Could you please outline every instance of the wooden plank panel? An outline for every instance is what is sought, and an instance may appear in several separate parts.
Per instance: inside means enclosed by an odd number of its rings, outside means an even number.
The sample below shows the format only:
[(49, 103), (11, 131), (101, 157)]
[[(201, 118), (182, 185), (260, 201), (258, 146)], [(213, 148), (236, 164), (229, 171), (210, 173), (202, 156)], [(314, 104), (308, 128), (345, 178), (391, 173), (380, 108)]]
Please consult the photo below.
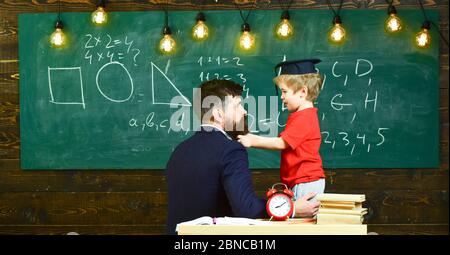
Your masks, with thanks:
[(0, 225), (0, 235), (66, 235), (70, 232), (75, 232), (81, 235), (164, 235), (166, 232), (166, 225), (152, 225), (140, 224), (138, 225)]
[[(379, 190), (375, 191), (349, 190), (330, 190), (326, 192), (353, 194), (366, 194), (366, 202), (363, 203), (363, 208), (371, 208), (366, 217), (373, 217), (363, 222), (366, 224), (414, 224), (423, 223), (429, 224), (433, 223), (438, 224), (448, 223), (448, 190), (426, 191), (428, 192), (406, 190), (390, 191), (383, 192)], [(256, 192), (260, 196), (264, 196), (266, 190)]]
[(440, 168), (448, 171), (449, 167), (449, 142), (448, 140), (446, 141), (442, 141), (440, 144)]
[(20, 141), (19, 134), (18, 130), (14, 127), (13, 129), (8, 128), (4, 128), (0, 129), (0, 158), (5, 159), (15, 159), (19, 158), (19, 153), (20, 155), (19, 149)]
[(449, 235), (449, 224), (368, 224), (368, 230), (369, 234), (376, 233), (380, 235)]
[(18, 31), (17, 30), (17, 20), (15, 15), (13, 15), (6, 10), (8, 9), (5, 9), (1, 8), (0, 15), (1, 18), (0, 23), (0, 35), (2, 38), (11, 37), (15, 36), (17, 38)]
[(449, 105), (448, 100), (445, 99), (448, 99), (449, 93), (448, 88), (442, 88), (440, 89), (439, 90), (439, 109), (448, 109)]
[(0, 101), (0, 130), (6, 127), (9, 128), (14, 127), (18, 127), (19, 125), (19, 106), (18, 104), (6, 101)]
[[(446, 39), (448, 42), (449, 26), (449, 8), (448, 1), (438, 1), (440, 2), (438, 7), (439, 9), (439, 17), (440, 15), (439, 28), (440, 32), (444, 35), (446, 35)], [(442, 62), (447, 66), (447, 73), (448, 71), (448, 59), (449, 47), (445, 44), (443, 40), (439, 38), (440, 42), (440, 53), (446, 55), (447, 55), (447, 61)], [(448, 84), (447, 82), (447, 86), (448, 88)]]
[[(449, 70), (449, 64), (448, 59), (449, 61), (449, 57), (448, 53), (446, 53), (440, 52), (439, 57), (440, 69), (440, 73), (443, 74)], [(448, 23), (446, 23), (447, 28), (440, 30), (440, 31), (444, 33), (448, 33)], [(447, 83), (447, 87), (448, 89), (448, 85)], [(441, 48), (443, 48), (442, 46)]]
[[(6, 97), (11, 94), (1, 94), (0, 97), (0, 127), (0, 131), (7, 129), (12, 130), (19, 130), (20, 123), (19, 122), (19, 114), (20, 116), (19, 109), (19, 103), (17, 102), (12, 102), (6, 99), (6, 100), (1, 100), (2, 99), (3, 99), (3, 95)], [(16, 95), (12, 95), (15, 97)], [(17, 95), (17, 99), (18, 99), (18, 95)]]
[(3, 42), (0, 42), (0, 48), (5, 49), (1, 51), (0, 56), (0, 88), (1, 94), (19, 94), (19, 71), (17, 51), (18, 43), (17, 39), (12, 43), (7, 44)]
[(13, 193), (0, 193), (0, 225), (28, 225), (32, 224), (57, 225), (139, 225), (141, 224), (152, 225), (156, 224), (161, 225), (165, 224), (166, 218), (166, 193), (156, 192), (126, 192), (122, 193), (112, 192), (85, 192), (81, 193), (73, 192), (35, 192), (17, 192)]
[[(30, 224), (71, 225), (85, 225), (96, 224), (101, 225), (110, 224), (164, 224), (167, 216), (167, 193), (163, 192), (20, 192), (8, 193), (0, 193), (0, 225), (26, 225)], [(424, 192), (402, 190), (404, 191), (387, 192), (371, 191), (365, 193), (367, 200), (362, 206), (369, 209), (368, 217), (373, 213), (373, 217), (365, 222), (369, 224), (407, 224), (430, 223), (439, 224), (448, 223), (448, 192), (439, 190)], [(363, 192), (356, 190), (343, 191), (349, 194)], [(265, 191), (257, 191), (258, 196), (264, 196)]]
[(88, 171), (84, 170), (78, 171), (57, 171), (26, 171), (19, 170), (7, 172), (0, 171), (0, 192), (124, 192), (143, 191), (147, 192), (160, 191), (167, 191), (167, 186), (163, 170), (134, 170), (122, 171), (108, 170)]
[[(10, 104), (17, 105), (18, 108), (19, 102), (19, 96), (17, 92), (15, 93), (0, 93), (0, 102), (7, 102)], [(0, 90), (2, 90), (1, 86), (3, 86), (0, 83)], [(18, 89), (14, 89), (17, 91), (18, 91)], [(16, 124), (17, 126), (20, 124)], [(16, 115), (19, 116), (19, 115), (20, 114)]]
[(441, 108), (439, 109), (440, 125), (440, 140), (447, 140), (448, 142), (448, 135), (449, 117), (449, 113), (448, 108)]
[[(19, 82), (17, 81), (10, 81), (6, 79), (9, 79), (5, 76), (15, 75), (13, 73), (9, 74), (9, 73), (6, 75), (0, 74), (0, 91), (2, 91), (2, 95), (0, 99), (2, 101), (7, 101), (17, 103), (19, 102), (19, 98), (18, 93), (19, 95)], [(17, 98), (17, 100), (13, 100), (11, 99)], [(17, 75), (18, 77), (18, 72)]]
[(0, 15), (2, 18), (0, 21), (0, 35), (2, 39), (0, 43), (0, 46), (7, 50), (0, 52), (0, 59), (2, 60), (6, 59), (9, 60), (13, 60), (18, 59), (18, 31), (17, 16), (9, 15)]
[[(364, 208), (371, 208), (373, 213), (373, 217), (364, 222), (368, 224), (389, 223), (403, 224), (432, 223), (448, 223), (448, 202), (448, 191), (443, 190), (441, 191), (429, 191), (425, 192), (419, 191), (409, 191), (381, 192), (379, 191), (366, 193), (367, 201), (363, 205)], [(367, 216), (370, 217), (371, 210), (370, 209)]]
[[(58, 6), (57, 1), (40, 2), (29, 0), (17, 2), (2, 1), (0, 4), (0, 9), (10, 9), (12, 14), (24, 12), (58, 12)], [(162, 8), (160, 1), (155, 2), (129, 1), (118, 1), (110, 0), (107, 5), (109, 11), (153, 10), (161, 10)], [(90, 1), (84, 0), (82, 1), (78, 0), (76, 1), (61, 1), (61, 8), (63, 12), (84, 11), (91, 11), (95, 8), (95, 4)], [(254, 0), (240, 0), (235, 2), (243, 9), (281, 9), (281, 5), (276, 1), (257, 1), (256, 4)], [(343, 9), (367, 8), (374, 9), (387, 9), (386, 1), (382, 0), (376, 0), (372, 1), (344, 1)], [(329, 9), (326, 0), (311, 0), (313, 1), (301, 2), (294, 1), (291, 6), (291, 9), (307, 9)], [(168, 0), (168, 10), (177, 10), (198, 9), (194, 2), (183, 0)], [(209, 2), (203, 6), (204, 9), (236, 9), (233, 0), (223, 0), (218, 2)], [(417, 2), (413, 0), (403, 0), (397, 5), (397, 8), (403, 9), (418, 8)], [(425, 8), (437, 8), (440, 1), (427, 0), (423, 1)], [(337, 9), (337, 2), (332, 5)]]

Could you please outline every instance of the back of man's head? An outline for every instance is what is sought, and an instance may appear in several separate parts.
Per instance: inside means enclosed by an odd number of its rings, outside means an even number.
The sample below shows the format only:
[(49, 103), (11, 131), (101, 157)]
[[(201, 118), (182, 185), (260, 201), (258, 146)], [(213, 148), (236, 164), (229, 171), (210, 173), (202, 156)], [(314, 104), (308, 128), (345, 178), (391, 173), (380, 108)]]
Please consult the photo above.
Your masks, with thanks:
[[(204, 99), (208, 97), (212, 97), (219, 98), (223, 105), (227, 96), (235, 97), (237, 96), (241, 96), (243, 89), (241, 85), (230, 80), (221, 80), (215, 79), (213, 80), (207, 81), (203, 83), (199, 86), (199, 92), (201, 93), (200, 102), (201, 109), (200, 114), (200, 119), (203, 120), (203, 116), (214, 106), (209, 104), (203, 105)], [(197, 93), (195, 100), (198, 100), (199, 96)]]

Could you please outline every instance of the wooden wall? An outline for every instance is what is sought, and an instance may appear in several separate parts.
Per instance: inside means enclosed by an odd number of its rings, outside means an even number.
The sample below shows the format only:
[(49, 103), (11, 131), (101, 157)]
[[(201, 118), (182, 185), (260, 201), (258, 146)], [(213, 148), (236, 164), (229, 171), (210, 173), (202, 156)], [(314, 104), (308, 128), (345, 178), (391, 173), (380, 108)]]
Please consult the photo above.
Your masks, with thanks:
[[(136, 170), (124, 171), (21, 171), (20, 166), (19, 101), (18, 34), (27, 32), (18, 30), (17, 13), (58, 12), (58, 0), (9, 1), (1, 0), (0, 5), (0, 224), (0, 234), (63, 234), (73, 231), (83, 234), (164, 234), (167, 210), (167, 189), (163, 171)], [(448, 110), (449, 86), (448, 48), (441, 40), (440, 68), (440, 169), (326, 169), (327, 181), (326, 192), (353, 193), (365, 193), (373, 211), (373, 217), (368, 220), (369, 230), (381, 234), (448, 234), (449, 139), (449, 114)], [(143, 0), (110, 0), (107, 6), (109, 11), (161, 10), (166, 1)], [(235, 9), (232, 0), (191, 0), (169, 0), (169, 9), (192, 10), (196, 8), (192, 3), (206, 3), (206, 9)], [(279, 177), (277, 170), (253, 172), (254, 185), (261, 196)], [(427, 8), (440, 9), (440, 30), (448, 37), (448, 1), (422, 0)], [(62, 0), (61, 4), (64, 12), (82, 11), (89, 12), (93, 10), (97, 0)], [(386, 0), (344, 0), (343, 9), (361, 8), (386, 9)], [(244, 8), (279, 9), (279, 2), (274, 0), (237, 0)], [(295, 0), (292, 9), (328, 9), (326, 0)], [(418, 9), (417, 0), (394, 0), (398, 9)], [(285, 3), (290, 1), (280, 0)]]

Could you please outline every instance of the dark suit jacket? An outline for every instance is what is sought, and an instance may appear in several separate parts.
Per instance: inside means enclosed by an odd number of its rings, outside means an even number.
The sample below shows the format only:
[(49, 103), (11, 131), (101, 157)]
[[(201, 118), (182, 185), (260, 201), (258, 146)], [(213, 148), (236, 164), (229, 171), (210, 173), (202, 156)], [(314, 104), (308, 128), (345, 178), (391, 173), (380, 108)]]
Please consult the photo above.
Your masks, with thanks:
[(248, 157), (246, 149), (239, 143), (229, 139), (221, 132), (214, 129), (208, 132), (202, 129), (176, 147), (168, 162), (166, 172), (168, 187), (168, 209), (167, 234), (175, 234), (176, 224), (204, 216), (218, 217), (229, 216), (238, 217), (257, 218), (266, 217), (265, 204), (266, 200), (256, 197), (253, 187), (248, 164)]

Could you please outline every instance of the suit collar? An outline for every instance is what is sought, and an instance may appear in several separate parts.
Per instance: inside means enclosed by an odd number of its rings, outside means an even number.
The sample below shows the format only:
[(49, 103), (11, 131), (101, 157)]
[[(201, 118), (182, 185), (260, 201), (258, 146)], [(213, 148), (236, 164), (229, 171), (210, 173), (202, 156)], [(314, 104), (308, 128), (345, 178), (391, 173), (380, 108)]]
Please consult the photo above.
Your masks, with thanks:
[(213, 130), (218, 131), (219, 131), (223, 134), (230, 140), (232, 140), (232, 139), (224, 130), (219, 127), (215, 125), (209, 124), (201, 124), (200, 129), (201, 127), (201, 130), (209, 132)]

